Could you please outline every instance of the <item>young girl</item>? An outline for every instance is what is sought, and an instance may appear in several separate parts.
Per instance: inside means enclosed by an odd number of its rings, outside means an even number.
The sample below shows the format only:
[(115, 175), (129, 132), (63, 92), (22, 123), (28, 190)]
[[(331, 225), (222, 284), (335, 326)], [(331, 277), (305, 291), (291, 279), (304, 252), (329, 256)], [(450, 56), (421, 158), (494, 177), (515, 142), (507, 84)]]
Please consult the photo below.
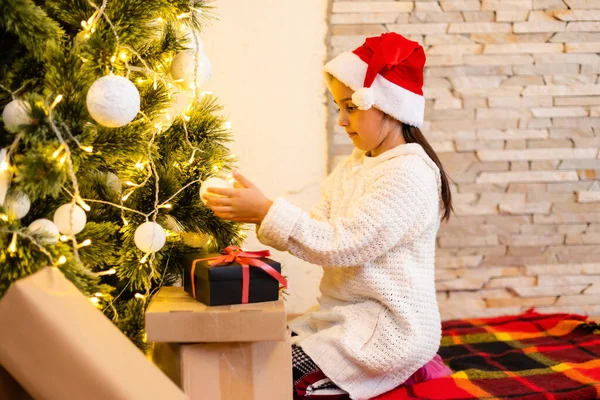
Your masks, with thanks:
[(258, 238), (262, 243), (323, 267), (324, 273), (320, 287), (320, 309), (294, 320), (290, 325), (294, 335), (294, 370), (295, 398), (369, 399), (406, 383), (412, 383), (451, 373), (436, 354), (441, 339), (441, 324), (434, 282), (434, 260), (436, 235), (441, 219), (448, 219), (452, 210), (449, 182), (439, 159), (419, 129), (422, 125), (425, 103), (422, 91), (425, 52), (419, 44), (394, 33), (386, 33), (378, 37), (367, 38), (364, 44), (351, 52), (341, 54), (325, 65), (326, 81), (339, 108), (339, 121), (356, 147), (351, 156), (341, 163), (323, 183), (321, 200), (308, 214), (281, 198), (270, 202), (254, 184), (238, 174), (236, 188), (207, 190), (225, 197), (207, 196), (208, 205), (221, 219), (258, 224)]

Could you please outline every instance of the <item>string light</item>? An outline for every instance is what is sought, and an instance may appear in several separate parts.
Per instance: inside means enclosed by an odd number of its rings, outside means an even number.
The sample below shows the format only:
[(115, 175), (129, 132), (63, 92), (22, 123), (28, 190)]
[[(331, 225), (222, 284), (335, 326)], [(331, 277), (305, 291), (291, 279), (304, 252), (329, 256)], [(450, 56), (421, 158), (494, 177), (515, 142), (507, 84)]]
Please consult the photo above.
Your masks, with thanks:
[(105, 295), (102, 293), (98, 292), (97, 294), (96, 292), (94, 296), (98, 297), (102, 297)]
[(140, 299), (145, 299), (145, 296), (140, 293), (136, 293), (135, 296), (135, 298)]
[(84, 240), (82, 243), (81, 243), (77, 245), (77, 248), (81, 248), (91, 245), (92, 241), (89, 239)]
[(58, 103), (60, 103), (63, 98), (63, 95), (61, 94), (59, 94), (55, 99), (52, 104), (51, 103), (50, 109), (54, 109)]
[(17, 249), (17, 234), (15, 233), (13, 233), (12, 239), (9, 245), (8, 250), (11, 254), (15, 253)]
[(148, 256), (148, 254), (147, 254), (143, 256), (141, 260), (140, 258), (140, 264), (144, 264), (147, 260)]
[(9, 168), (9, 163), (5, 161), (4, 161), (0, 163), (0, 172), (3, 171), (7, 171)]
[(66, 154), (62, 156), (59, 161), (59, 165), (62, 166), (65, 162), (67, 158), (67, 155)]
[(111, 63), (115, 63), (116, 59), (116, 57), (117, 56), (113, 55), (110, 60)]
[(100, 272), (95, 275), (100, 276), (111, 275), (116, 274), (116, 270), (114, 269), (108, 269), (110, 270)]
[(124, 61), (127, 59), (127, 53), (123, 51), (124, 52), (122, 52), (119, 54), (119, 58)]
[(132, 191), (129, 192), (122, 197), (122, 201), (126, 201), (131, 195), (134, 192)]
[(172, 205), (170, 204), (163, 204), (165, 205), (160, 205), (159, 208), (163, 208), (170, 209), (172, 208)]
[(99, 303), (100, 300), (96, 297), (91, 297), (90, 300), (94, 305), (95, 303), (95, 305)]
[(9, 219), (7, 215), (5, 214), (0, 214), (0, 219), (2, 219), (2, 220), (7, 222)]
[(62, 144), (57, 148), (58, 149), (54, 151), (52, 155), (53, 159), (56, 159), (62, 152), (65, 148), (64, 144)]
[(65, 242), (67, 242), (70, 238), (69, 236), (65, 235), (61, 235), (60, 237), (60, 241)]
[(83, 146), (80, 148), (86, 152), (91, 153), (93, 152), (93, 147), (91, 146)]
[(65, 264), (67, 260), (65, 256), (63, 255), (64, 256), (60, 256), (57, 262), (58, 262), (59, 265)]
[(232, 123), (230, 121), (226, 121), (223, 125), (223, 129), (228, 130), (230, 130), (232, 127)]
[(136, 168), (140, 170), (143, 170), (145, 168), (146, 164), (147, 163), (137, 162), (135, 165)]

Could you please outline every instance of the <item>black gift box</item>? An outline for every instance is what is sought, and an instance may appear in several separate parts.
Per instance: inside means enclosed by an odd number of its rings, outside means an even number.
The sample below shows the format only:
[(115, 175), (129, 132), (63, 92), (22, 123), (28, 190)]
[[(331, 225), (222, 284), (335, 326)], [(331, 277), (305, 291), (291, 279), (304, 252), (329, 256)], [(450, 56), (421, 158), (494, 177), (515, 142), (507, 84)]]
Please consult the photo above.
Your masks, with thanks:
[[(209, 306), (229, 305), (242, 303), (242, 266), (239, 262), (227, 263), (210, 266), (211, 259), (197, 262), (194, 273), (195, 291), (197, 300)], [(277, 280), (259, 267), (249, 265), (249, 303), (278, 301), (280, 284)], [(186, 258), (184, 269), (184, 288), (186, 292), (193, 296), (191, 269), (195, 260), (222, 256), (222, 254), (193, 254)], [(269, 265), (279, 273), (281, 273), (281, 264), (268, 258), (262, 256), (259, 260)]]

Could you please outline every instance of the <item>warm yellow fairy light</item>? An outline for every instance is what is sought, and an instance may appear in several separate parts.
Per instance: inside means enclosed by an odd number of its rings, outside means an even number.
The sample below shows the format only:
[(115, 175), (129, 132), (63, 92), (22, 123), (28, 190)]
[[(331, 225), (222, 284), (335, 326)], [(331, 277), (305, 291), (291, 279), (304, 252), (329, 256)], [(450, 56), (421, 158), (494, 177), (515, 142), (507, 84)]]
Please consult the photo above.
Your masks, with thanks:
[(64, 144), (61, 144), (53, 153), (52, 155), (53, 159), (56, 159), (61, 153), (64, 149), (65, 148)]
[(17, 235), (18, 234), (14, 233), (11, 241), (9, 245), (8, 250), (11, 253), (15, 253), (17, 249)]
[(132, 190), (131, 192), (129, 192), (122, 197), (122, 201), (126, 201), (130, 196), (133, 192)]
[(58, 260), (58, 264), (63, 265), (61, 264), (65, 264), (67, 260), (65, 256), (60, 256)]
[(171, 209), (172, 207), (172, 205), (170, 204), (166, 204), (159, 206), (162, 208)]
[(140, 84), (145, 82), (145, 79), (141, 78), (138, 78), (137, 80), (137, 84), (138, 83)]
[(96, 292), (94, 296), (98, 297), (102, 297), (105, 295), (102, 293), (98, 292), (97, 294)]
[(122, 220), (124, 225), (125, 226), (129, 225), (129, 221), (123, 217), (122, 216)]
[(88, 62), (89, 60), (83, 57), (80, 57), (80, 60), (84, 63)]
[(124, 52), (122, 52), (119, 54), (119, 58), (124, 61), (127, 59), (127, 53), (123, 51)]
[(8, 162), (4, 161), (0, 163), (0, 171), (5, 171), (9, 169), (9, 166)]
[(140, 263), (143, 264), (147, 261), (148, 256), (147, 254), (143, 256), (141, 260), (140, 258)]
[(65, 235), (61, 235), (60, 237), (60, 241), (65, 242), (69, 240), (70, 239), (69, 236)]
[(145, 299), (145, 296), (140, 293), (136, 293), (135, 296), (136, 298), (141, 299)]
[(98, 304), (100, 300), (96, 297), (91, 297), (90, 300), (93, 304)]
[(110, 60), (111, 63), (115, 63), (116, 59), (116, 57), (117, 56), (113, 55)]
[(109, 269), (109, 270), (97, 273), (96, 275), (99, 276), (111, 275), (116, 274), (116, 270), (114, 269)]
[(89, 239), (87, 239), (85, 240), (76, 247), (80, 248), (85, 247), (91, 245), (92, 241)]
[(146, 164), (141, 162), (137, 162), (135, 165), (136, 168), (140, 170), (143, 170), (144, 169)]
[(183, 13), (179, 15), (178, 14), (177, 19), (182, 19), (186, 18), (190, 16), (190, 13)]
[(50, 109), (52, 109), (63, 99), (63, 95), (61, 94), (59, 94), (55, 99), (52, 104), (51, 103)]
[(91, 209), (91, 207), (86, 203), (84, 201), (81, 197), (77, 195), (75, 198), (76, 203), (84, 210), (86, 211), (90, 211)]
[(9, 220), (7, 215), (5, 214), (0, 214), (0, 219), (4, 220), (2, 221), (7, 221)]
[(65, 162), (67, 158), (67, 155), (63, 155), (59, 160), (59, 165), (61, 165), (62, 166)]
[(126, 181), (125, 184), (129, 186), (139, 186), (135, 183), (130, 181)]
[(91, 153), (93, 152), (93, 147), (91, 146), (84, 146), (80, 147), (86, 152)]

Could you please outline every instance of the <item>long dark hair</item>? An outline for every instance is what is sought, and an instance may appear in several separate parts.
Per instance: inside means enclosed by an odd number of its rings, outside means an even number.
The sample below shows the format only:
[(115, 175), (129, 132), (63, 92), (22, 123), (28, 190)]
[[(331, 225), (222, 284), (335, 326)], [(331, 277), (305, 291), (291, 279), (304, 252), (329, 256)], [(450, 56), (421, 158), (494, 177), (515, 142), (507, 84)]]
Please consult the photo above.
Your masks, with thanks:
[(402, 124), (402, 132), (404, 139), (407, 143), (418, 143), (437, 166), (439, 168), (441, 180), (441, 195), (443, 206), (443, 214), (441, 220), (444, 221), (448, 221), (453, 210), (452, 201), (452, 195), (448, 177), (439, 158), (423, 134), (420, 129), (406, 124)]

